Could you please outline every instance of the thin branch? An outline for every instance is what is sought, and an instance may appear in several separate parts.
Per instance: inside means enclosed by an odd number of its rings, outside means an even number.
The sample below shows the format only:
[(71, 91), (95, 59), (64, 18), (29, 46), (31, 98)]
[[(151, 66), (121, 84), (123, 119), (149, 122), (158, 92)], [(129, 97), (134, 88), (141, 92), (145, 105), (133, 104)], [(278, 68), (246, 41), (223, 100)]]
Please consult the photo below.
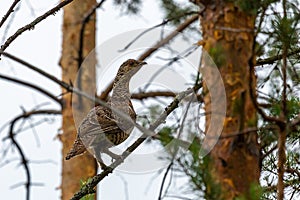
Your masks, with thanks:
[(10, 15), (10, 17), (7, 22), (7, 24), (3, 32), (1, 40), (1, 44), (3, 44), (4, 43), (6, 39), (10, 29), (12, 26), (15, 19), (17, 13), (21, 6), (20, 5), (22, 4), (18, 4), (16, 8), (15, 6), (14, 12)]
[(120, 174), (117, 174), (117, 176), (119, 176), (124, 185), (125, 200), (129, 200), (129, 197), (128, 184), (127, 180)]
[(165, 183), (167, 176), (173, 164), (173, 160), (168, 166), (164, 175), (162, 181), (159, 193), (158, 200), (161, 200), (162, 198), (163, 187)]
[(146, 91), (147, 89), (158, 75), (164, 70), (166, 69), (174, 63), (179, 61), (184, 58), (188, 57), (188, 56), (199, 48), (199, 46), (197, 45), (193, 45), (189, 47), (188, 48), (183, 50), (183, 51), (178, 53), (175, 57), (170, 58), (168, 62), (164, 65), (159, 68), (149, 79), (148, 83), (143, 87), (143, 90)]
[(296, 169), (294, 169), (290, 167), (286, 168), (286, 170), (287, 173), (296, 174), (300, 179), (300, 171)]
[[(163, 190), (166, 179), (168, 174), (172, 168), (172, 167), (174, 163), (175, 157), (179, 149), (176, 147), (174, 151), (175, 152), (171, 152), (172, 156), (171, 162), (170, 163), (166, 170), (165, 174), (164, 174), (160, 189), (159, 196), (158, 195), (158, 200), (161, 200), (163, 198), (162, 195)], [(183, 116), (182, 119), (182, 123), (180, 125), (179, 132), (177, 138), (179, 140), (181, 135), (183, 131), (184, 125), (183, 125), (188, 113), (188, 111), (192, 101), (192, 97), (189, 101)], [(170, 179), (168, 187), (166, 189), (165, 193), (166, 195), (171, 182), (171, 180)], [(172, 179), (172, 176), (171, 177)]]
[(293, 130), (297, 130), (297, 126), (300, 125), (300, 112), (297, 117), (290, 123), (290, 125), (289, 129)]
[(158, 97), (174, 97), (177, 95), (173, 92), (169, 91), (151, 91), (149, 92), (145, 92), (135, 93), (131, 95), (131, 98), (134, 99), (142, 100), (142, 99)]
[[(148, 133), (152, 133), (151, 131), (155, 130), (161, 123), (163, 123), (166, 118), (174, 109), (178, 107), (179, 102), (187, 95), (194, 91), (199, 89), (202, 85), (200, 84), (196, 86), (183, 92), (178, 94), (174, 101), (165, 109), (164, 113), (160, 116), (158, 120), (153, 123), (150, 127), (150, 130), (146, 129), (135, 123), (134, 125), (144, 133), (142, 136), (129, 147), (127, 149), (122, 155), (122, 158), (117, 160), (109, 166), (109, 168), (93, 178), (87, 185), (83, 187), (81, 191), (74, 195), (73, 199), (79, 199), (83, 196), (87, 194), (95, 192), (94, 187), (104, 178), (109, 174), (112, 173), (113, 169), (122, 163), (125, 158), (129, 156), (131, 152), (132, 152), (141, 144), (147, 139)], [(60, 85), (68, 91), (73, 92), (86, 98), (95, 101), (101, 105), (107, 107), (109, 107), (105, 102), (98, 99), (94, 99), (94, 97), (90, 96), (83, 92), (62, 81), (59, 80), (53, 76), (26, 62), (16, 57), (4, 52), (2, 52), (5, 56), (16, 61), (41, 74)], [(122, 117), (127, 120), (128, 116), (124, 115), (124, 113), (119, 113), (121, 112), (112, 108), (114, 112)]]
[[(2, 51), (2, 54), (7, 57), (14, 60), (39, 73), (53, 81), (58, 84), (69, 92), (71, 92), (86, 98), (103, 106), (110, 109), (125, 120), (127, 122), (132, 124), (140, 130), (145, 133), (152, 134), (149, 130), (134, 122), (133, 122), (131, 118), (124, 113), (113, 107), (111, 107), (104, 101), (100, 99), (95, 99), (95, 97), (88, 94), (68, 84), (63, 81), (61, 81), (55, 77), (44, 71), (30, 64), (25, 61), (18, 58), (12, 55)], [(0, 52), (1, 54), (1, 49)]]
[(16, 117), (12, 120), (10, 122), (10, 129), (15, 127), (11, 127), (13, 123), (13, 126), (17, 121), (21, 119), (25, 119), (33, 115), (43, 115), (47, 114), (48, 115), (52, 114), (56, 115), (61, 114), (61, 110), (52, 110), (46, 109), (44, 110), (34, 110), (26, 112), (23, 113)]
[(102, 91), (99, 97), (99, 99), (104, 100), (106, 100), (108, 98), (109, 94), (113, 88), (113, 80), (106, 88), (106, 89)]
[[(201, 12), (188, 12), (190, 13), (185, 13), (181, 16), (176, 16), (178, 17), (168, 19), (164, 19), (163, 22), (152, 27), (147, 29), (139, 34), (127, 45), (121, 50), (118, 50), (121, 52), (126, 50), (135, 42), (146, 33), (154, 29), (165, 25), (171, 21), (182, 17), (183, 16), (192, 14), (194, 15), (190, 18), (189, 18), (179, 26), (178, 25), (178, 29), (181, 25), (186, 25), (186, 27), (182, 29), (184, 29), (189, 25), (198, 19), (199, 13)], [(196, 17), (198, 17), (194, 20), (192, 19)], [(143, 58), (140, 60), (144, 60)]]
[(83, 59), (83, 54), (84, 38), (84, 34), (87, 23), (90, 21), (91, 17), (95, 14), (96, 10), (102, 6), (102, 4), (107, 0), (102, 0), (91, 8), (86, 14), (83, 18), (82, 22), (81, 23), (80, 33), (79, 40), (78, 60), (78, 69), (79, 69), (82, 63)]
[(14, 7), (21, 1), (19, 0), (15, 0), (12, 4), (9, 9), (3, 17), (0, 23), (0, 29), (1, 27), (8, 18), (10, 14), (12, 14), (14, 11)]
[(30, 30), (34, 29), (35, 25), (36, 25), (51, 15), (53, 15), (57, 12), (63, 7), (68, 4), (72, 2), (74, 0), (67, 0), (63, 1), (53, 8), (48, 11), (42, 15), (36, 18), (35, 20), (19, 29), (11, 36), (7, 39), (7, 40), (1, 47), (0, 56), (10, 44), (19, 36), (24, 32), (28, 30)]
[(255, 90), (254, 89), (254, 88), (256, 84), (254, 82), (254, 70), (255, 62), (254, 58), (255, 54), (255, 40), (256, 42), (255, 38), (253, 41), (252, 48), (252, 54), (248, 61), (249, 69), (249, 75), (250, 73), (249, 80), (249, 89), (250, 97), (254, 106), (257, 111), (262, 117), (265, 120), (270, 122), (274, 122), (280, 126), (285, 126), (285, 122), (281, 119), (276, 117), (268, 116), (262, 109), (259, 105), (257, 101), (257, 95)]
[(62, 81), (58, 79), (54, 76), (48, 73), (33, 65), (11, 54), (5, 52), (1, 50), (0, 51), (0, 56), (2, 53), (2, 55), (11, 59), (21, 64), (38, 73), (51, 80), (67, 90), (69, 92), (73, 91), (72, 90), (72, 86), (71, 86), (65, 82)]
[[(267, 186), (262, 188), (264, 192), (276, 192), (277, 190), (277, 185), (269, 185), (271, 186)], [(284, 183), (284, 187), (286, 188), (287, 187), (291, 187), (299, 180), (292, 180), (287, 183)]]
[[(77, 85), (80, 90), (82, 89), (81, 86), (81, 80), (82, 72), (83, 71), (79, 70), (83, 61), (83, 57), (84, 57), (83, 53), (84, 41), (84, 34), (87, 23), (90, 21), (91, 17), (95, 14), (96, 10), (102, 6), (102, 4), (107, 0), (102, 0), (91, 8), (86, 14), (83, 18), (81, 25), (79, 39), (78, 60), (77, 58), (78, 66), (78, 80)], [(82, 105), (82, 99), (80, 95), (78, 101), (79, 101), (79, 105)]]
[[(19, 183), (18, 183), (14, 185), (10, 186), (10, 189), (15, 189), (21, 186), (27, 184), (22, 182), (21, 182)], [(42, 187), (45, 185), (42, 183), (35, 183), (31, 182), (31, 186), (37, 186)]]
[[(91, 178), (89, 182), (78, 191), (71, 199), (72, 200), (78, 200), (88, 194), (94, 193), (96, 185), (107, 176), (118, 166), (139, 146), (148, 138), (148, 134), (142, 133), (144, 134), (140, 137), (130, 146), (123, 152), (119, 159), (116, 159), (107, 169), (103, 171), (99, 174)], [(185, 97), (193, 92), (198, 91), (201, 86), (202, 88), (202, 84), (199, 84), (192, 88), (186, 90), (178, 94), (172, 102), (166, 107), (164, 111), (160, 116), (154, 123), (150, 125), (149, 130), (150, 131), (155, 131), (155, 130), (160, 124), (164, 122), (167, 117), (171, 112), (177, 108), (181, 100), (185, 98)]]
[(181, 160), (180, 159), (179, 157), (177, 160), (177, 162), (180, 166), (183, 172), (188, 176), (190, 180), (195, 186), (198, 190), (202, 191), (203, 189), (201, 185), (198, 185), (200, 184), (196, 182), (193, 177), (196, 175), (194, 175), (188, 171), (190, 170), (185, 166), (187, 165), (183, 164)]
[(30, 11), (31, 15), (35, 18), (36, 18), (36, 13), (34, 8), (31, 2), (29, 1), (31, 0), (25, 0), (26, 2), (26, 4), (28, 8)]
[(260, 156), (262, 157), (260, 159), (261, 161), (261, 162), (275, 150), (277, 149), (277, 145), (274, 146), (264, 154)]
[(294, 195), (298, 192), (299, 193), (300, 186), (299, 186), (295, 188), (293, 192), (290, 196), (290, 200), (293, 200), (294, 199)]
[[(143, 61), (144, 60), (150, 56), (156, 51), (160, 48), (168, 43), (187, 27), (198, 19), (199, 15), (193, 15), (193, 16), (189, 18), (181, 24), (172, 32), (167, 36), (155, 44), (154, 45), (139, 56), (138, 59), (139, 60)], [(112, 81), (102, 93), (101, 92), (100, 98), (103, 100), (105, 100), (109, 94), (112, 89), (113, 85), (113, 83)]]
[[(283, 58), (283, 54), (281, 54), (267, 58), (263, 59), (258, 59), (256, 62), (255, 66), (258, 66), (268, 64), (272, 64), (277, 61), (282, 59)], [(298, 48), (294, 50), (289, 52), (285, 55), (287, 55), (287, 57), (292, 56), (296, 54), (300, 53), (300, 48)]]
[[(104, 101), (100, 99), (95, 99), (95, 97), (88, 94), (68, 84), (63, 81), (61, 81), (55, 77), (40, 69), (12, 55), (2, 51), (2, 54), (7, 57), (16, 61), (37, 72), (48, 78), (58, 84), (69, 92), (71, 92), (86, 98), (103, 106), (110, 109), (114, 112), (120, 117), (121, 117), (127, 122), (132, 124), (137, 128), (144, 133), (152, 135), (152, 132), (140, 125), (132, 121), (132, 119), (124, 113), (113, 107), (111, 107)], [(1, 54), (1, 49), (0, 52)]]
[(158, 42), (138, 57), (138, 60), (144, 60), (148, 57), (158, 49), (163, 46), (167, 44), (171, 40), (175, 37), (181, 32), (185, 29), (191, 24), (197, 20), (198, 20), (199, 16), (198, 13), (197, 15), (193, 15), (193, 16), (189, 18), (177, 27), (176, 29), (163, 39)]
[(255, 35), (256, 38), (259, 33), (260, 33), (262, 24), (263, 23), (267, 8), (268, 7), (263, 7), (262, 10), (258, 24), (258, 26), (257, 27), (254, 35)]
[(15, 78), (9, 77), (5, 75), (0, 74), (0, 79), (2, 79), (13, 82), (29, 87), (38, 91), (47, 96), (55, 101), (59, 104), (60, 104), (61, 107), (63, 107), (63, 104), (61, 99), (59, 99), (55, 96), (49, 92), (38, 86)]
[(53, 110), (39, 110), (37, 111), (33, 111), (21, 114), (12, 120), (11, 123), (9, 131), (9, 137), (12, 143), (13, 144), (14, 144), (17, 149), (18, 152), (21, 157), (21, 164), (23, 165), (26, 175), (26, 181), (25, 185), (26, 191), (26, 200), (29, 200), (30, 198), (30, 187), (32, 186), (30, 170), (29, 171), (28, 161), (22, 148), (15, 138), (14, 129), (14, 127), (17, 121), (24, 118), (27, 118), (33, 115), (48, 114), (61, 114), (61, 111)]

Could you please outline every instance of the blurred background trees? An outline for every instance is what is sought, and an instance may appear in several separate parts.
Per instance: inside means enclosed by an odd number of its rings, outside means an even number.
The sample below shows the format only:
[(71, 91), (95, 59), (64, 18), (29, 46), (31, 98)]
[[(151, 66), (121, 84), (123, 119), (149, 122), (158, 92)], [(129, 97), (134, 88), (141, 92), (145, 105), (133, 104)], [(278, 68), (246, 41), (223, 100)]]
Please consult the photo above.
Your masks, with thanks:
[[(122, 32), (122, 25), (131, 24), (132, 29), (138, 29), (142, 27), (132, 25), (144, 17), (149, 10), (155, 21), (150, 17), (145, 19), (148, 33), (156, 29), (161, 33), (159, 37), (153, 39), (151, 48), (133, 55), (150, 63), (157, 63), (180, 74), (187, 70), (185, 60), (194, 54), (201, 58), (198, 48), (206, 50), (220, 71), (226, 91), (226, 114), (222, 133), (217, 143), (209, 154), (204, 156), (201, 148), (207, 129), (211, 125), (210, 113), (217, 108), (211, 106), (211, 95), (202, 74), (194, 71), (190, 73), (186, 83), (186, 88), (169, 90), (151, 85), (140, 87), (134, 91), (132, 97), (139, 115), (138, 123), (147, 128), (161, 116), (165, 108), (175, 99), (176, 94), (190, 87), (196, 87), (197, 100), (189, 102), (184, 99), (177, 109), (173, 109), (166, 121), (155, 130), (158, 134), (145, 140), (140, 148), (152, 149), (165, 147), (172, 141), (184, 142), (178, 137), (182, 132), (193, 136), (193, 140), (188, 142), (186, 150), (177, 157), (178, 149), (169, 149), (166, 154), (156, 159), (169, 161), (166, 168), (159, 169), (153, 174), (158, 174), (158, 179), (136, 174), (145, 181), (136, 181), (128, 175), (121, 175), (124, 187), (140, 188), (143, 182), (145, 190), (152, 190), (149, 199), (294, 199), (300, 198), (300, 162), (299, 157), (300, 117), (299, 82), (300, 78), (299, 59), (300, 52), (299, 41), (299, 22), (300, 18), (299, 1), (274, 1), (270, 0), (234, 1), (214, 1), (160, 0), (151, 2), (136, 0), (93, 1), (67, 0), (53, 6), (49, 4), (40, 11), (39, 2), (17, 1), (2, 6), (0, 26), (1, 40), (1, 89), (3, 95), (0, 133), (1, 141), (1, 172), (8, 181), (11, 173), (18, 174), (13, 182), (4, 181), (4, 185), (15, 183), (14, 187), (25, 186), (24, 198), (31, 199), (40, 198), (34, 186), (49, 185), (47, 179), (35, 180), (36, 175), (45, 176), (52, 170), (47, 164), (41, 172), (33, 166), (37, 159), (42, 167), (44, 161), (62, 164), (60, 179), (60, 172), (52, 173), (61, 183), (60, 187), (62, 199), (69, 199), (80, 189), (86, 193), (96, 192), (86, 184), (95, 179), (94, 185), (101, 181), (93, 178), (98, 169), (92, 156), (86, 154), (70, 161), (64, 161), (64, 157), (75, 137), (76, 129), (73, 115), (74, 109), (80, 110), (83, 115), (92, 107), (91, 101), (73, 92), (73, 86), (92, 95), (97, 84), (96, 97), (105, 101), (111, 92), (110, 83), (114, 76), (112, 72), (104, 78), (105, 84), (99, 86), (96, 81), (102, 76), (94, 71), (78, 71), (87, 55), (101, 43), (96, 41), (97, 35), (111, 33), (109, 29), (115, 30), (114, 35)], [(46, 44), (37, 51), (48, 52), (47, 40), (51, 43), (56, 43), (55, 56), (45, 53), (30, 56), (26, 54), (35, 43)], [(104, 181), (119, 172), (115, 172), (104, 178), (97, 191), (98, 199), (102, 199), (103, 188), (115, 188), (106, 191), (110, 194), (123, 191)], [(110, 18), (105, 27), (103, 22), (96, 29), (97, 20), (101, 21), (101, 15), (114, 11), (118, 13), (118, 19)], [(22, 25), (13, 20), (23, 17), (17, 14), (25, 8), (30, 14), (31, 20)], [(141, 31), (138, 39), (136, 34), (126, 38), (125, 45), (145, 40), (147, 35)], [(47, 29), (62, 29), (62, 52), (59, 48), (61, 40), (59, 35), (49, 35)], [(197, 113), (192, 119), (183, 120), (186, 107)], [(53, 152), (59, 153), (61, 147), (52, 140), (58, 134), (62, 145), (62, 155), (53, 157)], [(122, 199), (135, 199), (134, 190), (126, 189)], [(25, 65), (32, 72), (42, 74), (39, 78), (21, 71)], [(35, 101), (24, 99), (25, 94), (34, 90)], [(25, 43), (21, 42), (22, 38), (35, 33), (35, 39)], [(62, 16), (60, 8), (64, 11), (62, 25), (50, 20)], [(189, 48), (181, 49), (176, 45), (178, 40), (182, 40)], [(61, 68), (46, 68), (41, 66), (55, 66), (60, 57)], [(127, 22), (117, 27), (117, 21), (126, 17)], [(38, 151), (33, 150), (32, 143), (41, 144)], [(53, 190), (56, 186), (53, 182), (45, 194)], [(96, 66), (103, 61), (95, 59), (91, 64)], [(11, 87), (15, 83), (26, 87)], [(94, 194), (85, 198), (95, 199)], [(202, 60), (199, 65), (209, 64)], [(121, 43), (119, 49), (127, 48)], [(158, 183), (150, 185), (153, 179)], [(161, 69), (156, 75), (163, 74)], [(13, 168), (19, 165), (23, 168)]]

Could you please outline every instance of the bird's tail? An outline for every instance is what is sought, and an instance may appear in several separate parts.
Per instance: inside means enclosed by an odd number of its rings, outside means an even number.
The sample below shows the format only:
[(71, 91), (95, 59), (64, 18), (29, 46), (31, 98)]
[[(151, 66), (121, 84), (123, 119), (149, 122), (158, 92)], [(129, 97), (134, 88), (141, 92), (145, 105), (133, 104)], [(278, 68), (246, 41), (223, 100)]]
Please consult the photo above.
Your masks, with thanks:
[(86, 150), (85, 146), (84, 145), (80, 139), (81, 138), (77, 137), (71, 149), (65, 158), (67, 160), (71, 159), (71, 158), (81, 154), (85, 152)]

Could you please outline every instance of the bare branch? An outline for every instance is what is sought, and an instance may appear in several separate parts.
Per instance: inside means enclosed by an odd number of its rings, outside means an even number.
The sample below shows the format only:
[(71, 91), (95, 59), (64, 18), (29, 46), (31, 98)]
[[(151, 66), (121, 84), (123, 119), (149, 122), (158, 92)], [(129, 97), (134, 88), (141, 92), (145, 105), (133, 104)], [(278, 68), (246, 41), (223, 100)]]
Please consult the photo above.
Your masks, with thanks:
[(103, 92), (102, 90), (101, 96), (100, 94), (99, 99), (104, 100), (106, 100), (108, 98), (109, 94), (113, 88), (113, 82), (111, 82), (106, 88)]
[[(151, 91), (147, 92), (141, 92), (132, 94), (131, 97), (133, 99), (142, 100), (148, 98), (165, 97), (175, 97), (177, 94), (173, 92), (169, 91)], [(198, 101), (203, 102), (202, 96), (201, 94), (197, 94), (197, 99)]]
[(199, 16), (200, 15), (193, 15), (193, 16), (189, 18), (177, 27), (176, 29), (163, 39), (158, 42), (146, 51), (139, 56), (138, 59), (139, 60), (144, 60), (155, 52), (156, 50), (165, 45), (171, 40), (175, 37), (181, 32), (185, 29), (191, 24), (197, 20), (198, 20)]
[(14, 7), (21, 1), (19, 0), (15, 0), (12, 4), (9, 9), (3, 17), (0, 23), (0, 29), (1, 27), (8, 18), (10, 14), (14, 12)]
[(0, 79), (4, 79), (5, 80), (10, 81), (26, 86), (34, 89), (38, 91), (47, 96), (55, 101), (59, 104), (60, 104), (61, 107), (63, 107), (63, 103), (61, 99), (59, 99), (55, 96), (49, 92), (38, 86), (21, 80), (19, 79), (14, 78), (10, 77), (0, 74)]
[[(68, 84), (63, 81), (61, 81), (55, 77), (40, 69), (12, 55), (2, 51), (2, 54), (7, 57), (16, 61), (37, 72), (48, 78), (58, 84), (69, 92), (71, 92), (86, 98), (103, 106), (113, 110), (116, 114), (123, 118), (123, 119), (129, 123), (133, 123), (135, 127), (136, 127), (143, 132), (148, 133), (150, 134), (149, 130), (136, 123), (133, 122), (132, 119), (122, 112), (117, 109), (106, 104), (106, 102), (100, 99), (95, 99), (95, 97), (85, 93), (77, 88), (73, 87), (73, 86)], [(1, 49), (0, 52), (1, 54)]]
[(25, 66), (34, 71), (35, 71), (40, 74), (56, 83), (67, 90), (69, 92), (73, 91), (72, 90), (72, 86), (58, 79), (54, 76), (48, 73), (33, 65), (11, 54), (5, 52), (1, 50), (0, 51), (0, 56), (2, 53), (2, 55), (11, 59)]
[(102, 6), (102, 4), (107, 0), (102, 0), (91, 8), (86, 14), (83, 18), (82, 23), (81, 21), (81, 26), (79, 40), (78, 60), (78, 69), (79, 69), (82, 63), (83, 59), (83, 54), (84, 38), (84, 34), (87, 23), (90, 21), (91, 17), (95, 14), (96, 10)]
[[(193, 15), (193, 16), (189, 18), (177, 27), (176, 29), (163, 39), (158, 42), (139, 56), (138, 59), (139, 60), (143, 61), (144, 60), (147, 58), (160, 48), (165, 45), (191, 24), (197, 20), (199, 16), (200, 15)], [(109, 94), (112, 89), (113, 83), (112, 81), (102, 93), (101, 92), (100, 99), (105, 100)]]
[[(122, 155), (122, 158), (117, 160), (109, 166), (109, 168), (93, 178), (87, 185), (83, 187), (81, 191), (74, 195), (74, 199), (78, 199), (87, 194), (95, 192), (94, 187), (106, 176), (111, 173), (112, 173), (113, 169), (122, 163), (124, 159), (128, 157), (135, 149), (147, 139), (147, 133), (153, 131), (162, 123), (163, 123), (166, 118), (173, 110), (177, 108), (180, 101), (189, 94), (194, 91), (197, 91), (203, 84), (199, 84), (190, 89), (180, 93), (176, 96), (173, 102), (167, 107), (162, 115), (150, 126), (149, 130), (142, 127), (138, 124), (134, 124), (137, 128), (141, 130), (144, 134), (129, 147), (127, 149)], [(51, 75), (28, 63), (16, 57), (4, 52), (2, 52), (5, 56), (16, 61), (41, 74), (60, 85), (68, 91), (73, 92), (86, 98), (95, 101), (101, 105), (105, 107), (109, 107), (105, 102), (95, 98), (69, 85), (64, 82), (59, 80)], [(124, 118), (126, 121), (128, 117), (117, 110), (114, 110), (114, 112)], [(110, 108), (113, 109), (115, 108)]]
[[(159, 193), (158, 200), (161, 200), (163, 198), (162, 195), (163, 190), (166, 179), (168, 174), (171, 170), (174, 163), (175, 157), (178, 151), (178, 148), (175, 148), (175, 151), (171, 153), (172, 155), (172, 157), (171, 162), (167, 168), (162, 180), (162, 181)], [(178, 141), (180, 138), (181, 133), (182, 135), (183, 129), (183, 124), (186, 119), (188, 111), (192, 101), (192, 99), (190, 99), (190, 100), (182, 118), (182, 124), (180, 124), (179, 133), (177, 137)], [(167, 194), (168, 189), (171, 183), (171, 179), (165, 191), (165, 194)], [(172, 179), (172, 174), (171, 177)]]
[(300, 171), (296, 169), (294, 169), (290, 167), (288, 167), (288, 169), (287, 167), (285, 171), (288, 173), (295, 174), (300, 178)]
[(257, 101), (257, 95), (255, 89), (254, 91), (254, 86), (256, 85), (254, 82), (254, 69), (255, 63), (254, 65), (255, 59), (254, 61), (255, 49), (255, 40), (254, 38), (252, 50), (253, 49), (252, 55), (249, 59), (248, 62), (250, 74), (249, 79), (249, 84), (250, 96), (253, 104), (258, 113), (262, 116), (263, 119), (270, 122), (274, 122), (278, 125), (281, 126), (285, 126), (285, 121), (276, 117), (268, 116), (260, 106), (259, 108), (259, 105)]
[[(72, 200), (78, 200), (88, 194), (94, 193), (96, 189), (94, 189), (99, 182), (111, 173), (112, 173), (114, 169), (118, 166), (139, 146), (148, 138), (148, 134), (142, 133), (144, 134), (140, 137), (130, 146), (123, 152), (120, 158), (115, 160), (108, 168), (101, 173), (91, 178), (91, 180), (76, 193), (71, 199)], [(164, 111), (160, 116), (154, 123), (150, 125), (149, 130), (149, 131), (153, 131), (162, 123), (163, 123), (169, 114), (178, 107), (178, 105), (185, 97), (193, 92), (198, 91), (201, 86), (202, 88), (202, 84), (200, 84), (178, 94), (172, 102), (166, 107)]]
[(53, 8), (48, 11), (42, 15), (36, 18), (35, 20), (19, 29), (10, 37), (7, 40), (1, 47), (0, 55), (4, 53), (2, 52), (19, 36), (24, 32), (28, 30), (32, 30), (35, 26), (36, 25), (51, 15), (53, 15), (63, 7), (68, 4), (72, 2), (74, 0), (67, 0), (63, 1)]
[[(132, 44), (146, 33), (154, 29), (165, 25), (171, 21), (179, 18), (183, 16), (179, 16), (175, 18), (167, 19), (163, 20), (163, 22), (152, 27), (148, 29), (147, 29), (135, 37), (129, 44), (124, 47), (124, 49), (120, 50), (121, 52), (127, 50)], [(192, 12), (188, 13), (184, 13), (183, 17), (185, 15), (193, 14), (197, 13), (197, 14), (192, 16), (192, 17), (188, 19), (177, 28), (177, 29), (183, 25), (187, 26), (186, 27), (182, 29), (184, 29), (189, 25), (198, 19), (199, 13), (197, 12)], [(194, 20), (192, 19), (196, 17), (198, 17)], [(145, 59), (141, 58), (139, 59), (143, 60)]]
[[(135, 126), (142, 131), (149, 133), (148, 130), (138, 124), (133, 122), (132, 119), (122, 112), (115, 108), (111, 107), (110, 106), (106, 104), (106, 102), (100, 99), (95, 99), (95, 97), (85, 93), (77, 88), (73, 87), (73, 86), (68, 84), (63, 81), (61, 81), (55, 77), (40, 69), (12, 55), (2, 51), (2, 54), (7, 57), (16, 61), (37, 72), (48, 78), (58, 84), (69, 92), (71, 92), (83, 97), (84, 97), (103, 106), (113, 110), (116, 114), (123, 118), (129, 123), (133, 123), (134, 125)], [(1, 54), (1, 49), (0, 52)]]
[(277, 145), (274, 146), (264, 154), (262, 155), (261, 156), (260, 160), (262, 161), (268, 156), (275, 150), (277, 149)]
[(292, 130), (297, 130), (297, 126), (300, 125), (300, 112), (297, 117), (290, 123), (290, 127), (288, 127)]
[(150, 92), (145, 92), (135, 93), (131, 95), (131, 98), (134, 99), (142, 100), (142, 99), (154, 97), (174, 97), (177, 95), (173, 92), (169, 91), (152, 91)]
[[(283, 54), (281, 54), (267, 58), (263, 59), (258, 59), (256, 62), (255, 66), (258, 66), (266, 64), (272, 64), (276, 61), (281, 60), (283, 58)], [(292, 56), (296, 54), (300, 53), (300, 48), (298, 48), (292, 51), (287, 53), (287, 57)]]
[[(106, 0), (103, 0), (98, 3), (95, 4), (85, 15), (82, 20), (81, 25), (79, 39), (78, 60), (77, 58), (78, 66), (78, 78), (79, 76), (77, 83), (78, 89), (82, 90), (81, 85), (81, 80), (82, 72), (83, 71), (79, 70), (83, 61), (84, 57), (83, 53), (84, 41), (84, 37), (85, 29), (87, 24), (95, 13), (97, 9), (101, 7), (102, 5)], [(79, 105), (82, 105), (82, 98), (80, 95), (78, 101), (79, 101)]]
[(29, 200), (30, 198), (30, 187), (32, 186), (30, 170), (29, 171), (28, 161), (22, 148), (15, 138), (14, 129), (14, 127), (17, 121), (24, 118), (27, 118), (33, 115), (50, 114), (61, 114), (61, 111), (53, 110), (40, 110), (36, 111), (32, 111), (24, 113), (18, 116), (11, 121), (11, 123), (9, 131), (9, 137), (12, 143), (16, 147), (19, 154), (21, 158), (21, 164), (23, 165), (26, 175), (26, 181), (25, 185), (26, 191), (26, 200)]
[(163, 187), (165, 183), (167, 176), (170, 170), (173, 165), (173, 160), (168, 166), (163, 177), (160, 189), (159, 194), (158, 200), (161, 200), (162, 198)]

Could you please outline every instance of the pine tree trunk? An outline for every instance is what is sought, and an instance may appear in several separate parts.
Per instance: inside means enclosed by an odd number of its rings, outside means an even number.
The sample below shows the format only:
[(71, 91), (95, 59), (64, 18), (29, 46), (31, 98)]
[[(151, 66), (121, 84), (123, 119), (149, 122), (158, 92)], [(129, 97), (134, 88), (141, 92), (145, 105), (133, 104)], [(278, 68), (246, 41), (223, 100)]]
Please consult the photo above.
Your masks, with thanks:
[[(259, 156), (259, 147), (257, 141), (257, 133), (253, 132), (241, 134), (237, 136), (227, 137), (233, 133), (246, 132), (250, 128), (256, 127), (257, 119), (255, 109), (250, 97), (250, 90), (249, 77), (254, 75), (250, 74), (248, 62), (252, 57), (252, 51), (253, 45), (255, 16), (243, 10), (229, 1), (221, 0), (216, 1), (200, 1), (204, 4), (205, 9), (201, 16), (200, 21), (203, 33), (204, 48), (212, 58), (220, 71), (225, 86), (226, 94), (227, 112), (221, 137), (209, 155), (210, 165), (209, 170), (214, 183), (209, 183), (207, 189), (207, 197), (215, 196), (217, 194), (209, 194), (213, 191), (212, 187), (220, 187), (220, 191), (218, 199), (233, 199), (238, 196), (243, 196), (250, 200), (250, 189), (253, 184), (258, 184), (260, 175)], [(215, 108), (210, 108), (210, 98), (207, 94), (205, 98), (206, 113)], [(209, 115), (206, 120), (206, 128), (210, 125)]]
[[(64, 158), (71, 148), (76, 136), (77, 132), (74, 122), (73, 112), (80, 113), (83, 117), (93, 105), (93, 103), (83, 98), (80, 101), (77, 95), (68, 93), (63, 95), (64, 102), (63, 115), (62, 114), (63, 120), (62, 129), (63, 133), (60, 138), (63, 145), (62, 154), (62, 181), (61, 185), (62, 193), (62, 199), (66, 200), (71, 198), (75, 192), (79, 191), (81, 181), (86, 181), (90, 177), (96, 174), (97, 166), (93, 157), (87, 153), (67, 161)], [(62, 55), (60, 63), (62, 70), (62, 80), (70, 84), (70, 82), (75, 83), (75, 79), (78, 73), (78, 58), (80, 31), (83, 17), (91, 7), (97, 2), (94, 0), (89, 0), (87, 1), (75, 1), (64, 8), (63, 27), (63, 34)], [(87, 56), (95, 47), (95, 17), (94, 15), (86, 26), (84, 36), (83, 57)], [(80, 76), (81, 89), (89, 94), (95, 93), (95, 91), (90, 91), (95, 89), (95, 63), (91, 62), (92, 67), (89, 68), (89, 71), (83, 70)], [(77, 87), (79, 85), (73, 85)], [(73, 100), (73, 106), (72, 103), (72, 98)]]

